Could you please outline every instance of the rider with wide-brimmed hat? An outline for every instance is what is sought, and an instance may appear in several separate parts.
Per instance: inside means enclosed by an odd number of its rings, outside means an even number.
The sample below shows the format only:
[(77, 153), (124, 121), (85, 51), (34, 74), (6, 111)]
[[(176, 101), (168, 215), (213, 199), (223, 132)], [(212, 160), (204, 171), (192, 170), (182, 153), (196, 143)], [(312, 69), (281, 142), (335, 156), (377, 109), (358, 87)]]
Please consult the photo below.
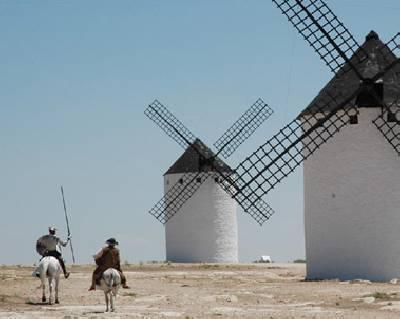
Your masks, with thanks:
[(121, 279), (121, 283), (123, 288), (129, 288), (126, 283), (126, 278), (121, 269), (120, 262), (120, 258), (119, 249), (115, 246), (119, 245), (118, 241), (114, 238), (110, 238), (104, 242), (108, 245), (101, 249), (99, 253), (94, 256), (95, 261), (98, 267), (93, 271), (92, 279), (92, 283), (89, 289), (89, 291), (96, 289), (96, 282), (101, 279), (103, 272), (110, 268), (114, 268), (120, 273)]

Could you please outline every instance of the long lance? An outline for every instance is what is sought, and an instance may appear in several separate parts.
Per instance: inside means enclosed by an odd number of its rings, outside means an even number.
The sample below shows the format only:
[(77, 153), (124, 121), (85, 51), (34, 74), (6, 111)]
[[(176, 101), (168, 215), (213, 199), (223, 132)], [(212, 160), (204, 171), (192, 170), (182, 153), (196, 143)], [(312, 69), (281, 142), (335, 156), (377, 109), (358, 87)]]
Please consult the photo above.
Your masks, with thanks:
[[(68, 236), (69, 238), (71, 234), (70, 231), (69, 222), (67, 213), (65, 201), (63, 188), (61, 185), (61, 190), (63, 202), (63, 204), (65, 215), (66, 222), (67, 228)], [(70, 238), (70, 246), (72, 257), (73, 263), (75, 263), (75, 259), (73, 250), (72, 241)]]

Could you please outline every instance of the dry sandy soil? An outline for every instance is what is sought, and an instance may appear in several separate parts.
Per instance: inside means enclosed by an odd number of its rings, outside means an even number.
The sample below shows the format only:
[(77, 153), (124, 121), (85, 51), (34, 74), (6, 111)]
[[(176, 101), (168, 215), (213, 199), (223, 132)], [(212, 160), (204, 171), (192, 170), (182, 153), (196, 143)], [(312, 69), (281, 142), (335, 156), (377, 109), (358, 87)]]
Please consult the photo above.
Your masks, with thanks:
[(308, 282), (304, 281), (305, 265), (297, 264), (211, 265), (207, 264), (194, 265), (168, 264), (124, 266), (131, 290), (121, 289), (116, 304), (116, 313), (104, 313), (105, 305), (102, 291), (91, 292), (87, 291), (93, 266), (80, 266), (68, 267), (73, 271), (70, 279), (60, 281), (60, 305), (47, 305), (41, 303), (41, 292), (38, 279), (31, 277), (32, 267), (10, 266), (0, 266), (0, 318), (61, 318), (65, 319), (92, 318), (269, 318), (400, 318), (400, 285), (385, 283), (355, 283), (332, 281)]

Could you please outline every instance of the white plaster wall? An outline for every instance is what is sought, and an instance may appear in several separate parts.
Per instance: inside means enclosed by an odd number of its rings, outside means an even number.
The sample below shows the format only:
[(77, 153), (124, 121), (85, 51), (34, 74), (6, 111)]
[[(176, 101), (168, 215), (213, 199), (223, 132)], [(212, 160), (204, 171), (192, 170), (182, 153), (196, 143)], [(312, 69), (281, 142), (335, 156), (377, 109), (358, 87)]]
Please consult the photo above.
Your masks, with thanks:
[(304, 163), (304, 213), (306, 244), (307, 278), (339, 278), (343, 279), (362, 278), (385, 281), (395, 277), (400, 277), (400, 158), (389, 143), (384, 138), (371, 121), (381, 112), (378, 108), (361, 108), (359, 116), (359, 124), (346, 126)]
[[(166, 240), (166, 257), (168, 261), (179, 262), (238, 263), (238, 241), (237, 208), (236, 202), (215, 182), (213, 177), (209, 177), (196, 192), (172, 218), (165, 224)], [(177, 182), (182, 174), (170, 174), (164, 176), (164, 186), (165, 192)]]

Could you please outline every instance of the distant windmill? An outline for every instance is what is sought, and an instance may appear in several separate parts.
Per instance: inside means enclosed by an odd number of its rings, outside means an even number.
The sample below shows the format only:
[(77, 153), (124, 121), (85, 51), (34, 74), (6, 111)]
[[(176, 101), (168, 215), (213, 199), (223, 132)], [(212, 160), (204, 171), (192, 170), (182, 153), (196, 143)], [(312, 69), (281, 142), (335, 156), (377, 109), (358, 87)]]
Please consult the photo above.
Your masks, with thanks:
[(400, 71), (398, 54), (400, 50), (399, 43), (400, 33), (384, 45), (374, 31), (367, 35), (364, 45), (359, 46), (345, 26), (337, 18), (323, 0), (272, 0), (331, 70), (336, 75), (304, 111), (239, 165), (232, 180), (224, 180), (225, 185), (237, 184), (236, 195), (244, 188), (256, 200), (269, 192), (305, 160), (304, 167), (304, 196), (307, 273), (308, 278), (340, 278), (347, 279), (359, 277), (375, 280), (385, 280), (400, 276), (400, 161), (398, 157), (400, 153)]
[[(274, 111), (259, 98), (216, 142), (217, 153), (213, 153), (201, 140), (197, 138), (163, 105), (156, 100), (146, 108), (145, 114), (159, 126), (172, 138), (185, 149), (184, 153), (169, 169), (164, 176), (164, 183), (165, 195), (149, 212), (165, 225), (166, 237), (166, 254), (167, 260), (178, 262), (211, 262), (230, 263), (238, 261), (237, 227), (236, 202), (220, 186), (222, 179), (229, 178), (233, 172), (229, 166), (217, 156), (229, 157)], [(261, 200), (256, 201), (251, 207), (248, 202), (237, 200), (241, 207), (261, 224), (272, 215), (273, 211), (269, 205)], [(235, 185), (230, 185), (230, 191), (234, 193)]]

